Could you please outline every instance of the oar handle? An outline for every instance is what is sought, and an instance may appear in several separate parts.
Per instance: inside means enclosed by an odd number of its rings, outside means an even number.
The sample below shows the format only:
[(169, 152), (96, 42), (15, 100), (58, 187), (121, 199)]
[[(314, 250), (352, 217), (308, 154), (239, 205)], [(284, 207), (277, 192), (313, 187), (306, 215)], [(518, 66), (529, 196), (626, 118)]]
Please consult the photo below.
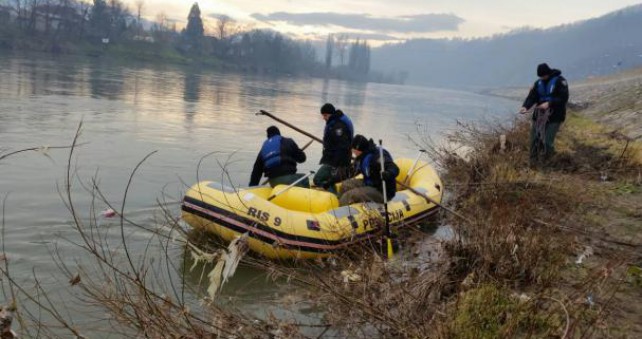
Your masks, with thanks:
[(418, 154), (411, 167), (408, 171), (406, 177), (403, 182), (406, 183), (408, 183), (411, 177), (414, 173), (415, 168), (420, 158), (422, 153), (426, 151), (422, 149), (420, 149)]
[(281, 123), (303, 134), (320, 143), (324, 142), (319, 138), (310, 133), (303, 130), (283, 120), (264, 110), (260, 110), (257, 114), (258, 115), (265, 115), (275, 120), (276, 121)]
[(469, 223), (472, 223), (470, 219), (469, 219), (449, 208), (444, 206), (438, 202), (428, 196), (428, 195), (418, 191), (404, 183), (399, 181), (396, 181), (400, 186), (411, 191), (413, 193), (419, 196), (420, 196), (429, 202), (434, 204), (439, 207)]
[(304, 180), (314, 174), (315, 174), (315, 171), (310, 171), (309, 173), (302, 177), (297, 180), (284, 189), (280, 191), (277, 193), (271, 195), (267, 200), (270, 201), (290, 189), (296, 185), (300, 182)]
[(312, 139), (302, 147), (301, 150), (304, 150), (310, 146), (315, 140)]
[(383, 140), (379, 139), (379, 145), (380, 165), (381, 163), (380, 171), (380, 175), (382, 182), (383, 194), (384, 202), (385, 203), (387, 208), (387, 197), (386, 182), (384, 178), (384, 174), (383, 174), (385, 169), (384, 166), (385, 163), (384, 158), (384, 154), (383, 150), (382, 141)]
[(379, 145), (380, 167), (380, 175), (382, 182), (382, 190), (384, 201), (385, 223), (385, 232), (383, 240), (385, 241), (386, 252), (386, 259), (392, 259), (394, 252), (391, 235), (390, 227), (390, 223), (388, 209), (388, 205), (387, 186), (386, 181), (384, 177), (385, 165), (384, 151), (381, 138), (379, 141)]

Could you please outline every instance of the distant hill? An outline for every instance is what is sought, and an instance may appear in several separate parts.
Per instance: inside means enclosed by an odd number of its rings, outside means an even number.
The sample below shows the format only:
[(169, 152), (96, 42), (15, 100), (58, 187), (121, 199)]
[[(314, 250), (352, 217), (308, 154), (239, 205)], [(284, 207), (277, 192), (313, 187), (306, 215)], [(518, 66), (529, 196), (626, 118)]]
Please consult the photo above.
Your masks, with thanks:
[(387, 45), (372, 50), (372, 68), (386, 72), (400, 72), (407, 71), (409, 75), (407, 83), (440, 87), (496, 87), (522, 85), (534, 80), (536, 65), (541, 62), (547, 62), (553, 67), (561, 69), (564, 74), (570, 81), (595, 76), (604, 75), (630, 68), (642, 66), (642, 5), (635, 5), (597, 18), (547, 29), (523, 29), (505, 34), (482, 39), (467, 40), (459, 39), (414, 39), (401, 44)]

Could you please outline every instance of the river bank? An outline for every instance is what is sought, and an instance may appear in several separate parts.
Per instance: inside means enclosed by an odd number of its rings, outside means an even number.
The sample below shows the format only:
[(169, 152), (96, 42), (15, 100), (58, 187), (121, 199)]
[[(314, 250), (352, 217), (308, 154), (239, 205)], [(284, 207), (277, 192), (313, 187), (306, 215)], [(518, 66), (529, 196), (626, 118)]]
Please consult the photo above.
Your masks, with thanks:
[[(87, 248), (84, 266), (74, 263), (63, 264), (70, 291), (82, 302), (99, 306), (101, 322), (84, 323), (66, 319), (64, 306), (41, 303), (44, 314), (53, 308), (61, 307), (48, 324), (29, 314), (24, 294), (47, 295), (41, 288), (27, 289), (11, 280), (5, 268), (3, 282), (11, 287), (2, 301), (19, 315), (13, 329), (29, 338), (29, 329), (42, 329), (38, 325), (60, 324), (56, 330), (78, 336), (104, 333), (132, 337), (139, 335), (198, 338), (218, 335), (264, 337), (430, 337), (455, 338), (536, 337), (642, 337), (642, 308), (636, 301), (642, 298), (642, 221), (642, 170), (639, 144), (613, 132), (613, 128), (592, 120), (589, 107), (574, 106), (558, 138), (558, 154), (548, 163), (532, 170), (528, 165), (528, 117), (522, 117), (505, 124), (461, 124), (448, 136), (448, 145), (436, 145), (428, 140), (420, 140), (440, 169), (448, 192), (446, 205), (462, 216), (443, 211), (436, 223), (452, 227), (454, 235), (437, 239), (424, 230), (409, 230), (400, 236), (405, 246), (394, 261), (383, 261), (367, 247), (332, 260), (285, 265), (247, 256), (241, 265), (265, 272), (264, 278), (282, 286), (281, 292), (269, 300), (270, 308), (254, 314), (235, 309), (231, 298), (210, 299), (204, 291), (193, 292), (197, 300), (184, 293), (195, 287), (183, 283), (187, 274), (195, 275), (207, 285), (211, 265), (195, 265), (221, 255), (216, 248), (199, 252), (176, 244), (181, 227), (175, 210), (163, 206), (164, 216), (156, 221), (145, 242), (158, 243), (162, 249), (151, 248), (139, 257), (128, 254), (124, 229), (137, 223), (126, 216), (110, 229), (118, 235), (111, 244), (104, 243), (106, 228), (98, 211), (92, 211), (91, 218), (71, 217)], [(240, 284), (240, 298), (260, 300), (263, 296)], [(2, 255), (0, 261), (3, 266), (15, 259)], [(499, 147), (500, 135), (506, 135), (506, 148)], [(455, 153), (452, 144), (466, 151)], [(17, 294), (19, 302), (10, 304)]]
[[(525, 319), (537, 322), (537, 316), (542, 316), (549, 321), (557, 316), (557, 332), (560, 337), (593, 334), (598, 337), (638, 337), (642, 332), (642, 308), (629, 300), (639, 300), (642, 295), (639, 268), (642, 263), (642, 215), (639, 208), (642, 204), (641, 145), (615, 132), (613, 127), (595, 122), (591, 116), (609, 117), (597, 111), (583, 110), (571, 110), (567, 123), (558, 140), (558, 154), (550, 163), (537, 170), (526, 169), (524, 160), (528, 128), (528, 123), (507, 132), (513, 148), (508, 155), (492, 155), (494, 144), (488, 134), (468, 135), (478, 142), (480, 137), (486, 140), (473, 156), (476, 162), (456, 163), (447, 167), (451, 182), (465, 182), (454, 200), (470, 215), (487, 220), (489, 227), (460, 224), (468, 238), (482, 239), (481, 244), (476, 244), (472, 262), (482, 259), (484, 270), (468, 274), (478, 284), (489, 284), (500, 290), (508, 288), (511, 294), (528, 297), (531, 302), (553, 303), (532, 311)], [(518, 333), (519, 323), (507, 322), (495, 334)], [(472, 316), (472, 331), (480, 319)]]
[[(457, 211), (459, 216), (444, 211), (440, 222), (454, 227), (454, 239), (427, 246), (421, 235), (410, 251), (420, 260), (432, 259), (429, 265), (415, 265), (413, 259), (404, 258), (403, 268), (371, 259), (360, 261), (348, 260), (333, 274), (304, 279), (319, 307), (328, 307), (328, 321), (351, 336), (474, 338), (518, 337), (617, 337), (634, 338), (642, 336), (642, 304), (631, 301), (642, 300), (642, 145), (634, 140), (642, 126), (639, 122), (639, 72), (610, 79), (595, 79), (574, 87), (573, 103), (557, 142), (557, 155), (534, 170), (528, 166), (528, 135), (531, 121), (526, 117), (518, 117), (512, 123), (479, 125), (462, 123), (448, 138), (460, 151), (431, 143), (427, 137), (424, 144), (442, 171), (448, 192), (447, 206)], [(494, 94), (515, 99), (523, 90), (507, 89)], [(357, 274), (356, 281), (341, 279), (346, 269)], [(499, 146), (502, 134), (507, 140), (505, 149)]]
[[(574, 84), (570, 83), (570, 95), (569, 106), (581, 115), (618, 130), (629, 138), (638, 139), (642, 137), (642, 68), (638, 68), (603, 77), (587, 79)], [(528, 93), (528, 87), (512, 87), (484, 90), (483, 94), (496, 96), (516, 100), (523, 100)]]
[[(639, 337), (642, 333), (642, 305), (630, 301), (642, 298), (642, 215), (639, 208), (642, 204), (642, 173), (640, 145), (614, 136), (611, 129), (582, 116), (583, 111), (572, 111), (558, 141), (558, 154), (547, 164), (535, 170), (528, 167), (528, 141), (529, 122), (523, 118), (511, 126), (484, 126), (462, 125), (450, 140), (470, 150), (464, 158), (445, 148), (433, 148), (433, 156), (442, 167), (450, 198), (447, 204), (464, 218), (445, 213), (443, 222), (453, 226), (456, 234), (455, 240), (442, 242), (440, 259), (427, 270), (413, 269), (410, 274), (374, 275), (336, 289), (328, 288), (318, 299), (329, 306), (336, 322), (350, 320), (373, 325), (382, 336), (463, 338), (530, 337)], [(319, 284), (309, 282), (320, 291), (325, 286), (342, 286), (336, 279)], [(369, 262), (358, 267), (358, 272), (372, 272), (376, 264)], [(503, 152), (499, 146), (499, 135), (506, 135), (508, 146)], [(414, 250), (418, 258), (426, 258), (427, 252), (418, 245)], [(383, 264), (375, 272), (395, 272)], [(356, 330), (349, 335), (360, 336)]]

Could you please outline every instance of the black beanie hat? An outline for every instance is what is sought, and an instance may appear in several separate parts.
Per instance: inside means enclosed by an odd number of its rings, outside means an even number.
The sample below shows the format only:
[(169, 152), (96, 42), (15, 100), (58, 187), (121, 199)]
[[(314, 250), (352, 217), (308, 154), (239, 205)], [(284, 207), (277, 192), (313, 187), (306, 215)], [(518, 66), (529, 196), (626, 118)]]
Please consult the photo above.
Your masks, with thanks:
[(335, 108), (332, 104), (328, 103), (327, 103), (323, 105), (320, 110), (321, 114), (334, 114), (336, 113), (336, 109)]
[(369, 142), (367, 138), (362, 135), (358, 134), (354, 136), (351, 146), (351, 148), (359, 151), (364, 152), (369, 149)]
[(539, 64), (537, 68), (537, 76), (540, 77), (549, 75), (553, 72), (552, 71), (549, 66), (545, 63), (541, 63), (543, 64)]
[(271, 126), (267, 128), (267, 137), (270, 138), (276, 135), (280, 135), (280, 130), (275, 126)]

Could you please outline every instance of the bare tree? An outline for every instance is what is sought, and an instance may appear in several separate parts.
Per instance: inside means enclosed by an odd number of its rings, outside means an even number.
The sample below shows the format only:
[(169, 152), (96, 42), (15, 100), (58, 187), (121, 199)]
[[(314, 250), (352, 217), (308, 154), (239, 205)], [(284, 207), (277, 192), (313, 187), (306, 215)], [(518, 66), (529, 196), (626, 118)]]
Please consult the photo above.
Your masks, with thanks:
[(141, 18), (142, 10), (144, 6), (144, 0), (137, 0), (135, 3), (136, 9), (137, 19), (140, 23)]
[(136, 8), (137, 22), (137, 35), (141, 35), (142, 31), (142, 27), (141, 18), (142, 10), (144, 6), (144, 0), (137, 0), (135, 3)]
[(345, 65), (345, 58), (347, 53), (348, 47), (348, 35), (344, 34), (339, 34), (335, 39), (334, 44), (334, 48), (335, 52), (339, 58), (340, 61), (342, 66)]
[(167, 14), (166, 16), (165, 12), (161, 12), (156, 15), (156, 25), (159, 31), (165, 31), (167, 27), (168, 19)]
[(23, 19), (25, 15), (24, 13), (26, 5), (26, 0), (13, 0), (15, 12), (16, 14), (16, 21), (18, 24), (18, 26), (21, 30), (23, 27)]
[(165, 12), (161, 12), (156, 15), (154, 26), (153, 24), (152, 30), (154, 34), (154, 38), (158, 41), (164, 43), (168, 42), (168, 33), (170, 30), (170, 23), (168, 18)]
[(28, 25), (28, 29), (33, 33), (36, 29), (36, 24), (38, 9), (40, 2), (39, 0), (30, 0), (30, 13)]
[(329, 34), (326, 43), (326, 55), (325, 59), (326, 69), (329, 70), (332, 66), (332, 61), (334, 53), (334, 47), (335, 43), (334, 38), (332, 34)]
[(78, 13), (80, 14), (79, 21), (78, 26), (79, 24), (78, 35), (81, 37), (85, 35), (86, 23), (89, 19), (90, 13), (90, 4), (83, 1), (82, 1), (77, 4), (78, 8)]
[(225, 39), (230, 33), (230, 26), (232, 26), (233, 25), (235, 21), (233, 19), (226, 15), (222, 14), (217, 16), (217, 20), (216, 29), (217, 37), (221, 40)]

